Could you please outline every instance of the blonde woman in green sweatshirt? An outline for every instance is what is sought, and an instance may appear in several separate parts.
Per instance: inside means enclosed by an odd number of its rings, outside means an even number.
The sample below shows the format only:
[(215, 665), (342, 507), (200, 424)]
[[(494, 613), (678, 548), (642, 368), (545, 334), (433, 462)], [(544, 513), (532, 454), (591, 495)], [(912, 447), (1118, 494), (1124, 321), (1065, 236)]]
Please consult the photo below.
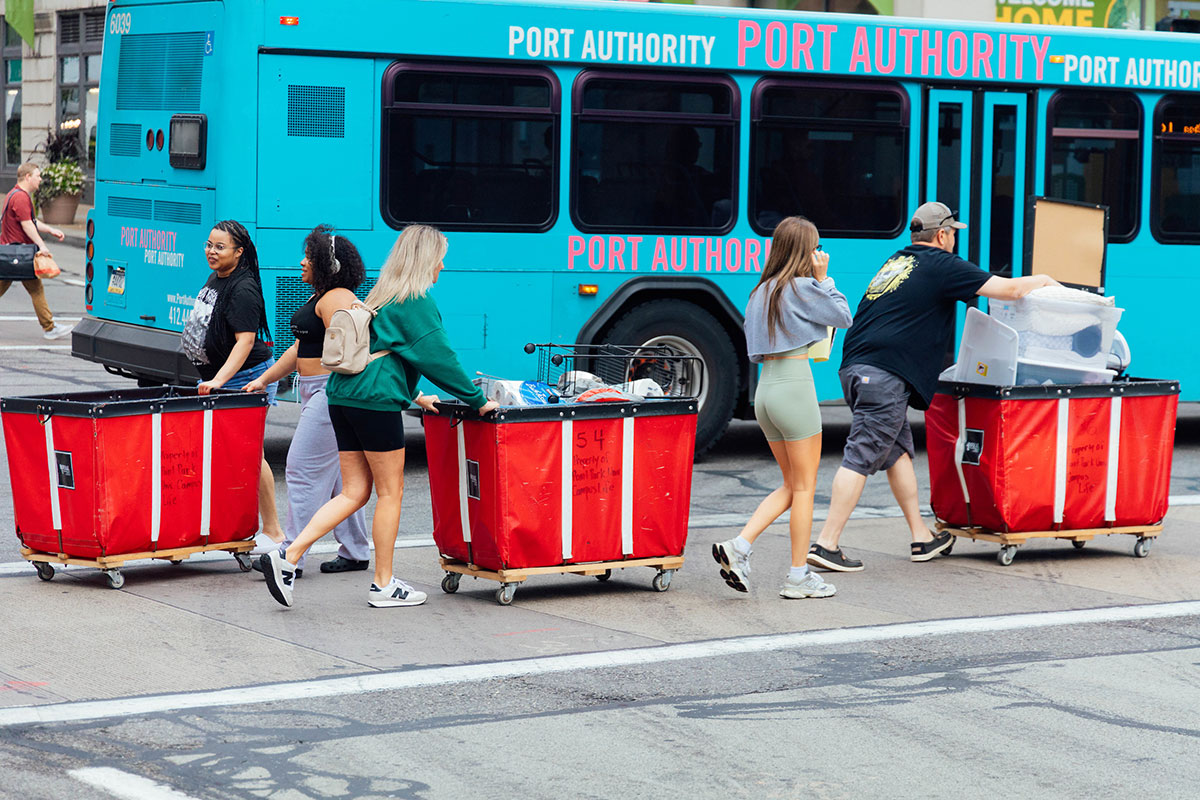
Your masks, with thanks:
[(368, 594), (368, 604), (376, 608), (421, 605), (428, 596), (393, 575), (393, 558), (401, 507), (405, 456), (402, 412), (414, 403), (431, 412), (438, 397), (422, 395), (415, 387), (422, 376), (485, 415), (498, 406), (474, 386), (451, 348), (436, 305), (429, 292), (441, 272), (448, 242), (440, 232), (427, 226), (413, 224), (400, 233), (365, 304), (378, 313), (371, 324), (370, 352), (388, 351), (388, 355), (374, 360), (358, 375), (332, 374), (326, 388), (330, 415), (338, 445), (343, 491), (320, 508), (289, 547), (262, 556), (261, 564), (270, 593), (281, 605), (292, 606), (296, 564), (309, 547), (368, 502), (373, 486), (378, 497), (371, 528), (375, 554), (374, 580)]

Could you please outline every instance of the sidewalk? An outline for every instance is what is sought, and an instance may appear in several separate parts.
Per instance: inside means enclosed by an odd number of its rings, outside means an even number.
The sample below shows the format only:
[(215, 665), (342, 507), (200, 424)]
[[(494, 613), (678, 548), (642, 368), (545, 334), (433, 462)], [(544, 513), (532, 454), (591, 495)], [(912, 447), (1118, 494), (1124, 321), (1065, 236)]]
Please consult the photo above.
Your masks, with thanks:
[(81, 203), (77, 209), (74, 224), (54, 226), (62, 230), (65, 236), (64, 243), (71, 246), (82, 248), (86, 246), (86, 223), (87, 215), (94, 207)]
[(296, 607), (287, 610), (272, 601), (258, 573), (240, 573), (232, 558), (176, 566), (153, 561), (127, 567), (125, 589), (111, 591), (99, 571), (82, 569), (58, 574), (51, 583), (38, 580), (33, 571), (0, 578), (0, 602), (6, 621), (0, 664), (0, 707), (212, 689), (314, 679), (423, 666), (464, 664), (766, 634), (928, 620), (1200, 599), (1200, 540), (1186, 534), (1200, 522), (1200, 506), (1172, 510), (1149, 558), (1133, 558), (1133, 536), (1101, 537), (1076, 552), (1067, 541), (1041, 540), (1022, 547), (1011, 567), (996, 564), (996, 545), (959, 540), (952, 555), (922, 565), (909, 562), (902, 519), (855, 520), (848, 526), (843, 545), (868, 565), (864, 573), (826, 576), (839, 590), (831, 599), (787, 601), (776, 596), (788, 553), (787, 527), (773, 525), (756, 546), (749, 595), (736, 593), (725, 587), (709, 554), (710, 543), (735, 535), (736, 528), (693, 528), (686, 551), (687, 561), (665, 594), (650, 589), (652, 569), (617, 570), (607, 583), (580, 576), (538, 576), (519, 587), (512, 606), (500, 607), (494, 600), (495, 583), (465, 579), (456, 595), (446, 595), (438, 587), (442, 576), (434, 546), (407, 546), (396, 551), (396, 573), (431, 595), (423, 607), (379, 610), (365, 604), (370, 572), (322, 575), (316, 565), (330, 556), (314, 556), (296, 590)]

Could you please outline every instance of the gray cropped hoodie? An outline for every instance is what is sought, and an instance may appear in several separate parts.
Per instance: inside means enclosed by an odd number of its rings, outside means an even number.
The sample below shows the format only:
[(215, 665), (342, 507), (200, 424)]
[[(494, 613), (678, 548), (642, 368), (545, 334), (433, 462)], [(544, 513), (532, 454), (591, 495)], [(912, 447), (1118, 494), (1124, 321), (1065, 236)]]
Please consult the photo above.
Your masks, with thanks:
[(744, 327), (749, 357), (752, 362), (761, 362), (764, 356), (806, 347), (824, 338), (827, 334), (827, 327), (848, 328), (853, 320), (846, 298), (835, 286), (832, 278), (827, 277), (819, 282), (810, 277), (792, 279), (790, 291), (785, 290), (781, 296), (781, 315), (773, 341), (768, 335), (766, 296), (771, 283), (761, 285), (752, 292), (745, 311)]

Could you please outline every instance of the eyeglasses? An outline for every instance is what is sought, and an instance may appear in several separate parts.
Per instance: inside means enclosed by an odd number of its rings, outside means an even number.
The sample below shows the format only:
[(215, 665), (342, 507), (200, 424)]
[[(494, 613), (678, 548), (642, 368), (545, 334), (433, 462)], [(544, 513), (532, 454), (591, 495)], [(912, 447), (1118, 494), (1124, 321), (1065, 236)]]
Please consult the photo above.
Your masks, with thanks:
[(211, 251), (220, 254), (229, 249), (229, 246), (219, 243), (206, 242), (203, 249), (207, 252)]

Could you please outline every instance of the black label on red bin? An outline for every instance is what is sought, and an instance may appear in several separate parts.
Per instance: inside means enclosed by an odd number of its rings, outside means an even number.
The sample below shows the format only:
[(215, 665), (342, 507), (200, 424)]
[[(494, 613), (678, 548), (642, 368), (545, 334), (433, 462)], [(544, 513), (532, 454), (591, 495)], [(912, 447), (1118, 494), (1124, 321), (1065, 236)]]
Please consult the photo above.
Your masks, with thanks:
[(979, 466), (983, 449), (984, 439), (984, 431), (981, 429), (968, 429), (965, 430), (965, 437), (962, 461), (963, 465), (970, 465)]
[(55, 456), (57, 472), (57, 482), (59, 488), (68, 489), (74, 489), (75, 487), (71, 452), (55, 451)]
[(467, 468), (467, 490), (469, 498), (479, 500), (480, 496), (479, 464), (477, 461), (467, 460), (466, 464)]

